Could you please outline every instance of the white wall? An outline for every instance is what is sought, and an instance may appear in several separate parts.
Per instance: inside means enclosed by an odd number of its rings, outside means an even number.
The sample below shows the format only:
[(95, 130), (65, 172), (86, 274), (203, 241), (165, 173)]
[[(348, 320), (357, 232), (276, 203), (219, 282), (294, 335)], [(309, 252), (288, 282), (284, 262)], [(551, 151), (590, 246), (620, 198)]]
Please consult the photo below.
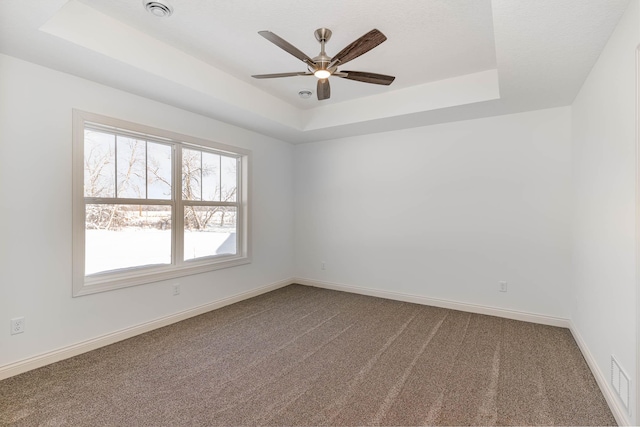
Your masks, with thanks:
[(636, 49), (640, 40), (640, 10), (638, 1), (631, 1), (629, 7), (578, 95), (572, 107), (573, 145), (573, 185), (574, 199), (572, 319), (575, 327), (583, 338), (605, 376), (609, 379), (611, 354), (616, 355), (626, 371), (634, 380), (636, 373), (635, 333), (636, 313), (636, 134)]
[[(565, 318), (569, 318), (570, 242), (570, 107), (559, 108), (301, 145), (295, 147), (295, 237), (297, 277), (306, 279), (483, 305)], [(508, 280), (508, 293), (498, 293), (499, 280)], [(326, 262), (326, 270), (321, 270), (321, 260)]]
[[(294, 276), (307, 279), (483, 305), (571, 319), (605, 377), (609, 371), (609, 356), (614, 353), (632, 379), (636, 380), (635, 324), (636, 320), (636, 138), (636, 48), (640, 40), (640, 5), (633, 1), (572, 106), (294, 146), (191, 113), (6, 56), (0, 55), (0, 326), (11, 317), (26, 316), (27, 332), (21, 335), (0, 334), (0, 366)], [(71, 299), (71, 108), (75, 108), (253, 149), (253, 264), (209, 273)], [(181, 282), (183, 294), (173, 298), (170, 285)], [(508, 293), (496, 292), (499, 280), (509, 281)]]
[[(293, 272), (293, 207), (292, 146), (288, 144), (175, 108), (12, 58), (0, 54), (0, 330), (7, 331), (0, 334), (0, 366), (204, 304), (225, 297), (290, 278)], [(71, 108), (79, 109), (212, 140), (253, 150), (253, 264), (173, 280), (75, 298), (71, 298)], [(11, 336), (8, 332), (9, 318), (26, 316), (26, 334)], [(171, 285), (178, 282), (183, 286), (181, 296), (172, 296)]]

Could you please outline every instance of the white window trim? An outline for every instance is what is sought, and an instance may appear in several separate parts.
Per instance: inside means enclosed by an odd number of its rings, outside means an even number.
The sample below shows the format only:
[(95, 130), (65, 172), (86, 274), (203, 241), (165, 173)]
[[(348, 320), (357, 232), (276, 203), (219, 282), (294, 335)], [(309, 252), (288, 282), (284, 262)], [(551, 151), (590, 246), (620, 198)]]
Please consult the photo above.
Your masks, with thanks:
[[(73, 297), (176, 278), (251, 263), (251, 211), (250, 207), (251, 183), (251, 151), (237, 147), (164, 130), (74, 109), (73, 118), (72, 196), (73, 264), (72, 271)], [(85, 276), (85, 208), (84, 185), (84, 131), (86, 122), (151, 136), (159, 141), (165, 139), (177, 144), (198, 146), (232, 154), (240, 159), (240, 178), (241, 185), (238, 191), (240, 205), (237, 224), (238, 254), (234, 255), (211, 257), (179, 262), (170, 265), (139, 267)], [(181, 233), (178, 227), (172, 227), (172, 253), (176, 254), (177, 241), (182, 239)], [(180, 171), (174, 170), (174, 193), (181, 194), (181, 178), (176, 179)], [(176, 211), (172, 214), (179, 218), (180, 212)]]

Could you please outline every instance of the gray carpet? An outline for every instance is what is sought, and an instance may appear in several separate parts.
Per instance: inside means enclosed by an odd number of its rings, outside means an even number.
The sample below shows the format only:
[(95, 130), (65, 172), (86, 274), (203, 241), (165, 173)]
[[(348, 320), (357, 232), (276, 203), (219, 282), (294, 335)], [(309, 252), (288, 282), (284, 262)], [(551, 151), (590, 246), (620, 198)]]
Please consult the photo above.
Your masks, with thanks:
[(42, 368), (0, 382), (0, 423), (16, 425), (156, 426), (233, 425), (615, 425), (615, 421), (569, 331), (565, 329), (314, 288), (294, 285)]

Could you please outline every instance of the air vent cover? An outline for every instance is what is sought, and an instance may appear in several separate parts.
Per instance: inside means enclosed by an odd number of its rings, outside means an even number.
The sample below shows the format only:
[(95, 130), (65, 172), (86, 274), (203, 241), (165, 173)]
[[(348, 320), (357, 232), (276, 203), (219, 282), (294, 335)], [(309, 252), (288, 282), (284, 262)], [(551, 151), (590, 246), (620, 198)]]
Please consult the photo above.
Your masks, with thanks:
[(143, 3), (146, 10), (156, 16), (161, 17), (166, 17), (170, 16), (173, 12), (173, 8), (168, 4), (164, 2), (158, 1), (147, 0), (143, 0)]
[(616, 359), (612, 354), (611, 359), (611, 383), (613, 386), (615, 392), (618, 396), (623, 404), (625, 409), (629, 412), (630, 406), (630, 383), (628, 375), (624, 371)]

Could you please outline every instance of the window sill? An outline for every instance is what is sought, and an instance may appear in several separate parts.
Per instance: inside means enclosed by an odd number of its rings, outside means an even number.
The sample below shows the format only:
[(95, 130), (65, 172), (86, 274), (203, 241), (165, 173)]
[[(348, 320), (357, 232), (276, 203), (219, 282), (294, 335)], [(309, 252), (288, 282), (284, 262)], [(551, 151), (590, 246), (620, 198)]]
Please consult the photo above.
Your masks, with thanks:
[(190, 261), (179, 267), (171, 266), (154, 266), (146, 268), (137, 268), (117, 273), (106, 273), (98, 274), (85, 278), (84, 282), (78, 285), (74, 284), (73, 293), (73, 297), (75, 297), (97, 293), (139, 285), (173, 279), (186, 276), (198, 274), (251, 263), (251, 259), (247, 256), (234, 256), (216, 262)]

